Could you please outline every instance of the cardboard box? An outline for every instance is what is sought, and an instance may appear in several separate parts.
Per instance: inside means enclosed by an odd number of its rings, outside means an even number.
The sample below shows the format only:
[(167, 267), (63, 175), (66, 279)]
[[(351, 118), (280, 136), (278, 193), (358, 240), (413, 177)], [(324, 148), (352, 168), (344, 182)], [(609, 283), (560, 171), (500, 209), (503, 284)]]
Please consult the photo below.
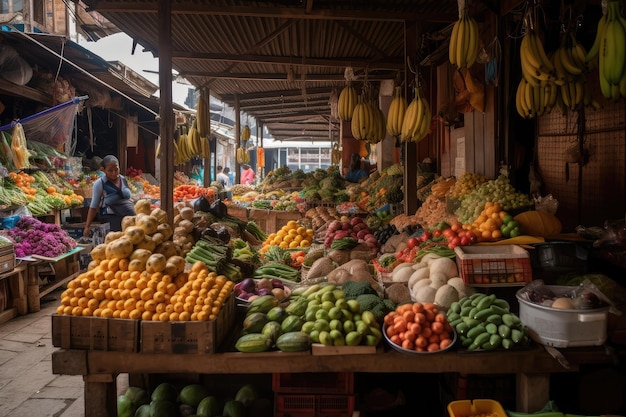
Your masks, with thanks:
[[(110, 230), (110, 223), (91, 223), (90, 228), (90, 233), (92, 240), (93, 246), (103, 243), (106, 235)], [(85, 225), (85, 223), (73, 223), (63, 225), (62, 228), (67, 232), (69, 236), (77, 240), (83, 237), (83, 233)]]
[(235, 298), (232, 294), (224, 304), (216, 319), (209, 321), (184, 321), (172, 322), (142, 321), (140, 327), (140, 349), (142, 353), (207, 354), (216, 353), (233, 328), (235, 320)]
[(532, 280), (532, 269), (529, 255), (527, 251), (518, 245), (499, 245), (481, 246), (474, 245), (470, 246), (455, 246), (456, 260), (460, 276), (467, 285), (486, 286), (524, 285)]
[(98, 350), (102, 351), (137, 352), (139, 343), (139, 320), (94, 317), (72, 316), (52, 314), (52, 340), (53, 346), (68, 349)]

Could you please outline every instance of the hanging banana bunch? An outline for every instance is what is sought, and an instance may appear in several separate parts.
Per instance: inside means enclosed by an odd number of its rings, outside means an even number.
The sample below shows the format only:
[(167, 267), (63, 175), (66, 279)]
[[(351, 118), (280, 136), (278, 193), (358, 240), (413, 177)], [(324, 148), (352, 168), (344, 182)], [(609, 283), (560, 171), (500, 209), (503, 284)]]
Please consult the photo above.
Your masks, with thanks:
[(242, 128), (241, 135), (241, 140), (244, 141), (244, 142), (249, 140), (251, 135), (251, 131), (250, 128), (247, 124)]
[(586, 60), (588, 62), (592, 61), (597, 56), (599, 56), (599, 77), (601, 90), (604, 97), (608, 99), (617, 100), (626, 96), (626, 20), (621, 16), (620, 7), (621, 2), (617, 0), (610, 0), (607, 5), (607, 13), (599, 20), (596, 36), (593, 44), (587, 55)]
[(403, 122), (401, 132), (400, 139), (403, 141), (410, 141), (419, 142), (429, 133), (432, 115), (429, 103), (423, 95), (420, 87), (419, 86), (415, 88), (415, 96), (411, 103), (408, 105)]
[(357, 100), (357, 103), (354, 109), (351, 119), (351, 132), (353, 137), (358, 140), (363, 140), (367, 137), (371, 116), (370, 112), (371, 108), (366, 103), (363, 95), (360, 95)]
[(402, 126), (406, 110), (408, 105), (406, 99), (402, 95), (400, 86), (396, 86), (394, 89), (394, 97), (390, 105), (387, 117), (386, 128), (387, 132), (392, 136), (397, 137), (401, 134)]
[(371, 111), (372, 117), (372, 122), (366, 140), (370, 144), (375, 144), (381, 142), (385, 138), (386, 132), (386, 123), (385, 116), (382, 110), (372, 102), (370, 102)]
[(208, 107), (205, 99), (203, 94), (200, 94), (196, 107), (197, 130), (200, 137), (203, 138), (207, 136), (210, 131), (210, 117), (208, 113)]
[(346, 121), (351, 121), (354, 111), (357, 104), (357, 96), (355, 88), (353, 87), (351, 83), (348, 83), (342, 90), (339, 96), (338, 103), (338, 113), (341, 120)]
[(240, 164), (245, 163), (249, 163), (250, 161), (250, 156), (248, 151), (243, 147), (238, 147), (236, 153), (236, 158), (238, 163)]
[(451, 64), (455, 65), (459, 68), (470, 68), (475, 62), (478, 56), (480, 44), (480, 36), (477, 23), (475, 19), (468, 15), (464, 0), (458, 0), (459, 19), (454, 23), (449, 44), (449, 60)]

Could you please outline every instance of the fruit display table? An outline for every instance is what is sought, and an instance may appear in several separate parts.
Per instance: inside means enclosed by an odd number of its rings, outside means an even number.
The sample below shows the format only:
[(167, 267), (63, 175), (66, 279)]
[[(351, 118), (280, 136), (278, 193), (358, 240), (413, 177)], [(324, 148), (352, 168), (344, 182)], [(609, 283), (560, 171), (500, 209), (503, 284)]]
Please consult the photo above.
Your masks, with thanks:
[(220, 353), (204, 355), (193, 354), (155, 354), (59, 349), (52, 353), (53, 374), (84, 375), (84, 396), (86, 417), (108, 417), (116, 414), (116, 377), (118, 373), (141, 374), (261, 374), (317, 372), (392, 373), (451, 373), (484, 375), (516, 374), (517, 406), (519, 412), (540, 409), (549, 400), (550, 375), (554, 373), (578, 372), (581, 363), (604, 363), (612, 361), (602, 347), (585, 349), (580, 355), (576, 349), (564, 353), (570, 364), (569, 369), (564, 368), (539, 345), (525, 350), (498, 352), (459, 352), (453, 351), (435, 354), (411, 355), (379, 348), (375, 354), (332, 355), (317, 356), (307, 353)]

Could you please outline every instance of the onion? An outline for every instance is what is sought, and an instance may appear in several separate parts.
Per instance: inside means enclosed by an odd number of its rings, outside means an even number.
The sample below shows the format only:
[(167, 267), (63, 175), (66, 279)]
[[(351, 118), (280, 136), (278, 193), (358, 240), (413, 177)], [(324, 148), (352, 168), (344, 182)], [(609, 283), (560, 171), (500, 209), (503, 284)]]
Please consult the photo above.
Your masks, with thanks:
[(254, 280), (251, 278), (246, 278), (240, 282), (241, 286), (240, 288), (244, 291), (250, 293), (254, 293), (256, 288), (256, 284)]

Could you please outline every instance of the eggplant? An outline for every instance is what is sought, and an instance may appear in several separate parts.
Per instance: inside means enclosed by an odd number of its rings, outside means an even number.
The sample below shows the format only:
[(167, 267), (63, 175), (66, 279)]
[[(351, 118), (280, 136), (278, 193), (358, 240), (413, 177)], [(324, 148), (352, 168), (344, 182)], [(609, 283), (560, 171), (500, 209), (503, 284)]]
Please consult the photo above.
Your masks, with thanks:
[(193, 206), (194, 211), (199, 212), (210, 212), (211, 206), (210, 202), (203, 196), (201, 196), (194, 201)]
[(227, 206), (219, 199), (212, 203), (211, 202), (208, 212), (212, 214), (218, 218), (222, 218), (228, 214), (227, 210)]
[(272, 279), (271, 281), (273, 289), (274, 288), (279, 288), (284, 289), (284, 285), (282, 281), (279, 279)]

